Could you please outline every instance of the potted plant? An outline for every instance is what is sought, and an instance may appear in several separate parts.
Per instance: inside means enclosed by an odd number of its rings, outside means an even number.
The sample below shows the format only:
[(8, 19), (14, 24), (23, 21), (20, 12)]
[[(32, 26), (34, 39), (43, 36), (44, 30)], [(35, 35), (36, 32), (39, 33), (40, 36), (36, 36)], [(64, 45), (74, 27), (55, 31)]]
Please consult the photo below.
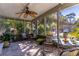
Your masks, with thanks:
[(10, 35), (10, 33), (7, 33), (3, 34), (3, 48), (9, 47)]

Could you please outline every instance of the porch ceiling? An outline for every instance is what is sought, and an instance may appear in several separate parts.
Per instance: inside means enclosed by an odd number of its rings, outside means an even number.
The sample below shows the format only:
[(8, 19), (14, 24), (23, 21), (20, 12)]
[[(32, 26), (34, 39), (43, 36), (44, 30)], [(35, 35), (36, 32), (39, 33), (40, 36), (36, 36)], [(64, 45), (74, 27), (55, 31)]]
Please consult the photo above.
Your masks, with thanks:
[[(19, 15), (16, 15), (16, 13), (21, 12), (21, 11), (27, 3), (0, 3), (0, 16), (8, 17), (12, 18), (17, 19), (30, 20), (35, 19), (29, 16), (26, 18), (21, 18), (17, 16)], [(38, 13), (38, 16), (37, 14), (36, 18), (44, 13), (54, 7), (58, 5), (58, 3), (30, 3), (29, 8), (29, 9)]]

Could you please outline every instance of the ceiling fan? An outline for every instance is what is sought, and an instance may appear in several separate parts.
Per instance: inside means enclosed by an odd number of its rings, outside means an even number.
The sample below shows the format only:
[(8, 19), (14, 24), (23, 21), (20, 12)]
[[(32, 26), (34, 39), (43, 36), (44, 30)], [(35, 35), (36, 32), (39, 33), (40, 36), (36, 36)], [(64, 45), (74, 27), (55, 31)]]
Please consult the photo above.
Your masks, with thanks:
[(19, 15), (19, 17), (27, 18), (27, 16), (31, 16), (31, 17), (35, 18), (37, 14), (38, 13), (34, 11), (30, 11), (28, 5), (31, 3), (27, 3), (24, 8), (21, 12), (15, 13)]

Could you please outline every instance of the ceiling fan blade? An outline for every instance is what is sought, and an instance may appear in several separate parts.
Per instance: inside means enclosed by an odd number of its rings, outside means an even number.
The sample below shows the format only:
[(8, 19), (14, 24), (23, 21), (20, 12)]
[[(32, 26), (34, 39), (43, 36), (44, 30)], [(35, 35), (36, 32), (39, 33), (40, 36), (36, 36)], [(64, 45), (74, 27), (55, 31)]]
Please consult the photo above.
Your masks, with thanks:
[(19, 16), (17, 17), (21, 17), (23, 13), (21, 12), (17, 13), (15, 13)]
[(26, 12), (24, 11), (23, 12), (19, 12), (15, 14), (21, 14)]
[(24, 18), (27, 18), (28, 14), (24, 14)]
[(32, 12), (31, 10), (31, 14), (39, 15), (35, 12), (33, 10)]
[(22, 15), (23, 14), (18, 14), (18, 17), (21, 17)]
[(19, 14), (21, 13), (17, 13), (15, 14)]
[(33, 14), (28, 14), (32, 17), (34, 18), (37, 17)]
[(36, 12), (33, 12), (33, 14), (38, 15)]

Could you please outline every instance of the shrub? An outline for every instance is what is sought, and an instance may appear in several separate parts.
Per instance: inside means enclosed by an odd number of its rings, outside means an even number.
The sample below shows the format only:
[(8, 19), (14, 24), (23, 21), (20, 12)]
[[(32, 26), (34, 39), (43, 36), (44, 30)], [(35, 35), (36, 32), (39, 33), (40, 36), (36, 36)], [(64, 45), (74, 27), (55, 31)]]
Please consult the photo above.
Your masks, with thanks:
[(36, 40), (37, 43), (41, 45), (42, 43), (43, 45), (44, 39), (40, 39), (40, 38)]
[(4, 33), (3, 36), (2, 41), (10, 41), (10, 35), (11, 37), (10, 33)]
[(37, 35), (36, 38), (36, 43), (37, 41), (39, 45), (40, 43), (40, 45), (43, 44), (44, 40), (45, 41), (46, 36), (41, 35)]

